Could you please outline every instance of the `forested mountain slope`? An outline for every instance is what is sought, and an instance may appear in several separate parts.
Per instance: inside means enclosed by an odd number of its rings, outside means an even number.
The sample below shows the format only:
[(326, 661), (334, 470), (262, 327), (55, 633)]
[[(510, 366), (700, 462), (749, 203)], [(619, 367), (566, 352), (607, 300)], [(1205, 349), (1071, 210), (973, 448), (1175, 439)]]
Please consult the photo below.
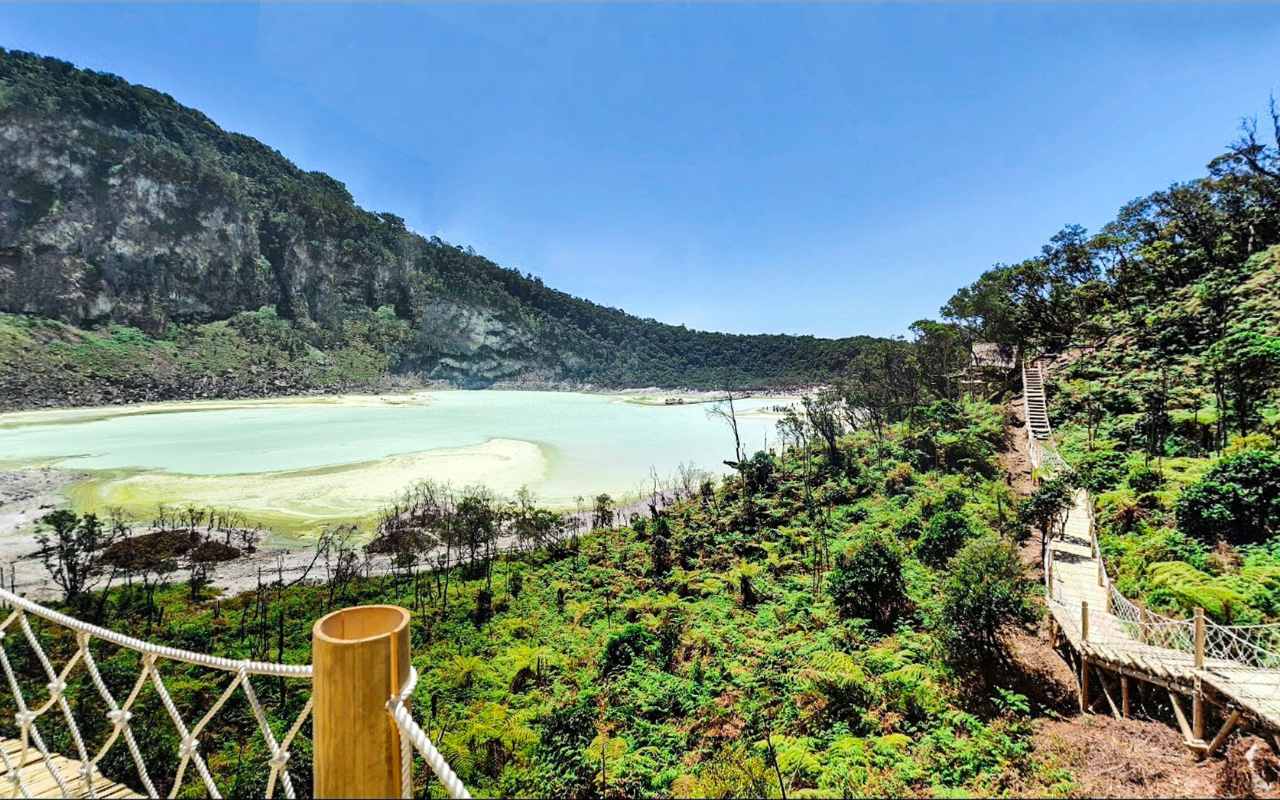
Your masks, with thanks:
[[(205, 116), (154, 90), (48, 58), (0, 50), (0, 310), (27, 317), (0, 319), (0, 389), (31, 402), (64, 400), (50, 379), (64, 375), (84, 390), (83, 400), (207, 394), (231, 395), (366, 383), (367, 375), (409, 371), (470, 386), (516, 381), (704, 387), (797, 385), (823, 380), (842, 370), (867, 337), (832, 340), (803, 336), (733, 335), (697, 331), (636, 317), (565, 294), (460, 247), (410, 232), (400, 217), (361, 210), (341, 183), (322, 173), (303, 171), (260, 141), (223, 130)], [(138, 349), (116, 372), (101, 366), (121, 344)], [(209, 339), (218, 340), (223, 358), (208, 358)], [(31, 317), (56, 321), (74, 328), (33, 324)]]
[(1072, 475), (1041, 488), (1042, 506), (1051, 507), (1053, 493), (1065, 498), (1065, 483), (1089, 488), (1098, 503), (1104, 553), (1122, 593), (1178, 617), (1199, 607), (1217, 621), (1238, 623), (1280, 619), (1280, 109), (1272, 102), (1267, 126), (1246, 121), (1238, 139), (1208, 164), (1207, 175), (1133, 201), (1095, 235), (1077, 226), (1065, 227), (1037, 256), (1013, 265), (998, 265), (954, 296), (943, 312), (963, 334), (1003, 342), (1030, 354), (1054, 354), (1049, 412)]

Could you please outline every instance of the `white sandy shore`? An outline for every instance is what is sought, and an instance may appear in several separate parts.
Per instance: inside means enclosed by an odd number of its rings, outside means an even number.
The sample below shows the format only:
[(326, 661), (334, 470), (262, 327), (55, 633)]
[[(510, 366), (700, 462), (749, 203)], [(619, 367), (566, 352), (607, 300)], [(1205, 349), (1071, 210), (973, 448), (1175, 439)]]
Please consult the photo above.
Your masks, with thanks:
[(44, 515), (67, 504), (63, 489), (82, 475), (44, 467), (0, 472), (0, 568), (6, 589), (15, 579), (20, 588), (34, 582), (38, 585), (48, 583), (48, 576), (37, 555), (37, 546), (33, 534), (36, 521)]
[(182, 400), (105, 406), (47, 409), (0, 413), (0, 428), (37, 424), (78, 423), (111, 418), (153, 414), (256, 408), (272, 408), (309, 405), (348, 406), (415, 405), (429, 405), (431, 390), (418, 390), (402, 393), (286, 396), (282, 397), (220, 400)]
[(296, 523), (319, 523), (368, 515), (369, 511), (386, 505), (415, 482), (425, 480), (446, 481), (456, 486), (482, 482), (497, 493), (512, 494), (521, 486), (543, 477), (548, 463), (539, 445), (520, 440), (492, 439), (476, 446), (438, 449), (353, 464), (317, 469), (235, 475), (190, 476), (151, 472), (92, 483), (75, 496), (81, 508), (123, 508), (127, 513), (144, 515), (179, 496), (183, 504), (215, 508), (233, 508), (254, 518), (288, 519)]

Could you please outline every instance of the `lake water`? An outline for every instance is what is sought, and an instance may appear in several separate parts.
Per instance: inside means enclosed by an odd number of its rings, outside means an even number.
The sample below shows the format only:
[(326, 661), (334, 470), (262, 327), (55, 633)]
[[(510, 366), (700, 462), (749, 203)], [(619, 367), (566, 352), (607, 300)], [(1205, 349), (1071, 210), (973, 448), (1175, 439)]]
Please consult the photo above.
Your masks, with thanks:
[[(416, 480), (430, 478), (462, 485), (481, 482), (504, 494), (527, 485), (543, 503), (565, 508), (603, 491), (621, 497), (647, 491), (651, 466), (664, 478), (686, 463), (714, 472), (725, 472), (723, 460), (733, 455), (732, 435), (724, 421), (708, 417), (709, 404), (659, 405), (625, 397), (556, 392), (442, 391), (403, 396), (326, 398), (208, 403), (172, 403), (151, 407), (43, 412), (0, 415), (0, 463), (49, 463), (69, 469), (94, 471), (92, 480), (73, 495), (80, 506), (123, 506), (139, 514), (159, 503), (197, 503), (306, 520), (371, 513)], [(776, 440), (776, 414), (767, 410), (786, 400), (752, 397), (736, 402), (744, 444), (751, 451)]]

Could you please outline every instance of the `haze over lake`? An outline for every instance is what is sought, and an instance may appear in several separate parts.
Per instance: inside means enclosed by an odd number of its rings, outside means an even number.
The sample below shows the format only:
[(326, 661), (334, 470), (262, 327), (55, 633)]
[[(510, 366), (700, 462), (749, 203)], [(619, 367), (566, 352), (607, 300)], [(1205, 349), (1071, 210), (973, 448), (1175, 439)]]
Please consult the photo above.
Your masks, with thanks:
[[(603, 491), (620, 498), (647, 491), (651, 466), (667, 478), (683, 463), (720, 473), (733, 453), (732, 435), (723, 421), (708, 417), (709, 404), (661, 405), (661, 399), (557, 392), (495, 391), (434, 391), (401, 396), (321, 398), (169, 404), (142, 407), (0, 414), (0, 463), (46, 463), (70, 470), (91, 471), (91, 479), (72, 492), (81, 508), (123, 507), (134, 514), (148, 514), (158, 503), (207, 505), (236, 509), (277, 522), (307, 523), (374, 512), (414, 481), (429, 478), (461, 485), (479, 483), (505, 494), (527, 485), (544, 504), (566, 508)], [(748, 398), (736, 403), (745, 447), (752, 451), (775, 439), (778, 398)]]

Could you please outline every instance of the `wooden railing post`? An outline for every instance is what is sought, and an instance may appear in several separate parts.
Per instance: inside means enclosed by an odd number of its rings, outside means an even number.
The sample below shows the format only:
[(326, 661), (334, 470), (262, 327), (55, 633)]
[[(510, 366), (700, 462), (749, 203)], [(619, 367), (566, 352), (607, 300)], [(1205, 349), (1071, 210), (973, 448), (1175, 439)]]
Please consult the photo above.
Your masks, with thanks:
[(1203, 608), (1197, 607), (1194, 613), (1194, 660), (1195, 668), (1199, 670), (1204, 668), (1205, 632), (1205, 621)]
[(1089, 607), (1087, 601), (1081, 600), (1081, 638), (1080, 657), (1079, 698), (1080, 710), (1083, 714), (1088, 712), (1091, 704), (1089, 698), (1090, 693), (1089, 680), (1089, 660), (1085, 652), (1084, 646), (1089, 637)]
[[(1195, 740), (1202, 741), (1204, 736), (1205, 726), (1205, 701), (1201, 677), (1197, 672), (1194, 680), (1192, 732)], [(1203, 608), (1197, 606), (1194, 617), (1194, 664), (1197, 671), (1204, 669), (1205, 632), (1205, 621)]]
[(398, 797), (401, 793), (401, 756), (399, 731), (387, 708), (389, 699), (400, 692), (410, 677), (409, 611), (397, 606), (378, 605), (343, 609), (324, 616), (313, 625), (313, 705), (314, 795), (319, 798), (358, 797)]

